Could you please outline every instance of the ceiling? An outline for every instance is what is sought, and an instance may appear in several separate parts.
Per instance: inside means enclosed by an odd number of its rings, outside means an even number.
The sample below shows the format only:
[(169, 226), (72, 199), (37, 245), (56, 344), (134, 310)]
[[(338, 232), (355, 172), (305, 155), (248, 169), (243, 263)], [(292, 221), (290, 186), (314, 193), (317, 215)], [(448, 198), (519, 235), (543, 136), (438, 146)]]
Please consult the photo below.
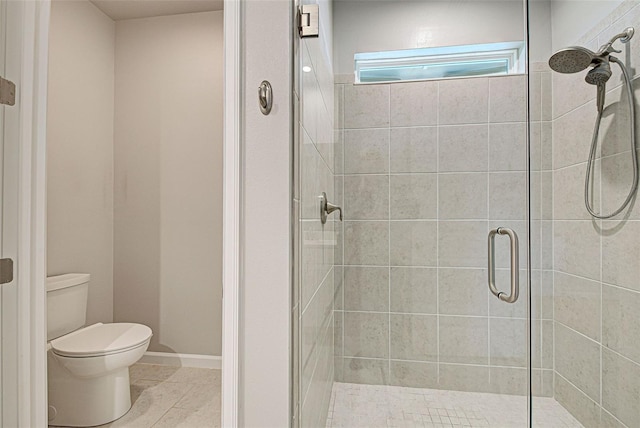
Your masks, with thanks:
[(107, 15), (114, 20), (120, 20), (151, 17), (189, 13), (223, 10), (223, 0), (89, 0), (98, 8)]

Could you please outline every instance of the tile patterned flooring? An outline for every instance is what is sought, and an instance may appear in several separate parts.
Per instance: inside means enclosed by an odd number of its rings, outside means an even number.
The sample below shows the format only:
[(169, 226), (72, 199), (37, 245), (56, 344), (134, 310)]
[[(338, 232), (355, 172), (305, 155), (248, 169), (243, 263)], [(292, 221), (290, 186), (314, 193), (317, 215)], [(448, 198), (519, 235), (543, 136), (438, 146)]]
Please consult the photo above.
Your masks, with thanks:
[(135, 364), (130, 369), (131, 394), (133, 405), (129, 412), (119, 419), (101, 427), (118, 427), (153, 428), (178, 427), (198, 428), (220, 427), (221, 397), (221, 372), (218, 370), (146, 364)]
[[(326, 428), (385, 427), (426, 427), (450, 428), (473, 427), (516, 428), (526, 427), (526, 398), (520, 396), (386, 386), (334, 383)], [(534, 427), (545, 428), (582, 428), (581, 424), (570, 415), (561, 405), (551, 398), (535, 398), (533, 406)]]

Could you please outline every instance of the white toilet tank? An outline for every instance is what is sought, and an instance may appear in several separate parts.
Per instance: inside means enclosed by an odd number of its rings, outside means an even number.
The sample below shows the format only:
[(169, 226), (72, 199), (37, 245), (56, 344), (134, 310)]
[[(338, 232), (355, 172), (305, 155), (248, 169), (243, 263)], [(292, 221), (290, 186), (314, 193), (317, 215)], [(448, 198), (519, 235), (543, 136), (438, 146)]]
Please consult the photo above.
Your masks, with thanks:
[(47, 341), (51, 340), (83, 327), (86, 321), (86, 314), (88, 291), (88, 285), (90, 278), (90, 274), (73, 273), (49, 277), (47, 279)]

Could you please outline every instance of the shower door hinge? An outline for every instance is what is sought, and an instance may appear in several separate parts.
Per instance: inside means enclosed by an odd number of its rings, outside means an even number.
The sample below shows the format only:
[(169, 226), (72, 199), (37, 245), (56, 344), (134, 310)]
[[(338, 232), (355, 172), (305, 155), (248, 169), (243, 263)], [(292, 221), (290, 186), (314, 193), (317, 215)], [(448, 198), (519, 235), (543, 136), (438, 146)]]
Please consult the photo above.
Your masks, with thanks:
[(301, 38), (312, 37), (319, 37), (319, 6), (316, 4), (310, 4), (308, 5), (302, 5), (298, 10), (298, 14), (297, 18), (298, 22), (298, 30)]
[(15, 105), (15, 101), (16, 87), (14, 83), (1, 77), (0, 78), (0, 104), (12, 106)]

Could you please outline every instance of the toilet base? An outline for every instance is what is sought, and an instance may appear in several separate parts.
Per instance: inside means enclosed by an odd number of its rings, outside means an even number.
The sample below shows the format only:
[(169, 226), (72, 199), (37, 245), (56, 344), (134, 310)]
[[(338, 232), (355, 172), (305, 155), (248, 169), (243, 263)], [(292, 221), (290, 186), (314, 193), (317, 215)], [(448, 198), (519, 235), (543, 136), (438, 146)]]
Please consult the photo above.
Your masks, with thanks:
[(110, 372), (103, 376), (87, 378), (82, 378), (74, 376), (57, 361), (51, 350), (48, 351), (48, 386), (49, 408), (49, 426), (85, 427), (106, 424), (119, 418), (128, 412), (131, 407), (131, 399), (128, 366)]

